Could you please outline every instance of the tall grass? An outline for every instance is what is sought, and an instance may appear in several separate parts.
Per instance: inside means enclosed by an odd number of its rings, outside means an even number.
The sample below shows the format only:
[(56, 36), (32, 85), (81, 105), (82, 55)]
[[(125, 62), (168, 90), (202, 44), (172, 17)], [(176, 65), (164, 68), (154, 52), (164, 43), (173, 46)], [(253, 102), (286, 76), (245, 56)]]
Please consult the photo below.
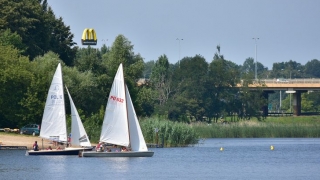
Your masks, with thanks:
[[(160, 145), (167, 147), (186, 146), (190, 144), (196, 144), (199, 136), (193, 128), (186, 124), (182, 123), (177, 123), (163, 119), (164, 120), (160, 120), (160, 118), (142, 118), (139, 123), (146, 142), (148, 143), (152, 143)], [(101, 129), (103, 114), (99, 113), (101, 114), (96, 114), (90, 117), (90, 120), (87, 120), (84, 124), (86, 130), (91, 142), (96, 143), (99, 141)], [(155, 129), (158, 129), (158, 132), (156, 134)]]
[(320, 124), (318, 118), (312, 118), (308, 119), (298, 118), (294, 119), (290, 118), (283, 118), (279, 119), (269, 118), (264, 122), (252, 121), (246, 121), (234, 123), (224, 123), (226, 124), (216, 123), (211, 125), (201, 124), (197, 124), (193, 125), (194, 129), (199, 133), (201, 138), (279, 138), (283, 137), (302, 138), (315, 138), (320, 137)]
[[(198, 138), (199, 136), (193, 128), (187, 124), (183, 123), (179, 123), (166, 120), (160, 120), (160, 118), (156, 118), (155, 117), (151, 118), (145, 118), (140, 121), (140, 125), (144, 135), (145, 141), (149, 143), (161, 144), (166, 147), (173, 147), (186, 146), (190, 144), (195, 144), (198, 142)], [(155, 131), (158, 130), (158, 132)]]
[[(246, 121), (219, 123), (208, 124), (206, 123), (201, 123), (189, 124), (173, 122), (161, 117), (142, 118), (139, 122), (146, 142), (165, 146), (166, 147), (179, 147), (197, 143), (199, 138), (279, 138), (283, 137), (286, 138), (291, 137), (316, 138), (320, 138), (320, 117), (316, 116), (311, 117), (267, 117), (264, 121), (260, 121), (253, 119)], [(92, 117), (91, 116), (91, 121), (86, 121), (84, 124), (86, 128), (87, 132), (90, 137), (91, 142), (99, 142), (102, 120), (102, 115), (97, 115)]]

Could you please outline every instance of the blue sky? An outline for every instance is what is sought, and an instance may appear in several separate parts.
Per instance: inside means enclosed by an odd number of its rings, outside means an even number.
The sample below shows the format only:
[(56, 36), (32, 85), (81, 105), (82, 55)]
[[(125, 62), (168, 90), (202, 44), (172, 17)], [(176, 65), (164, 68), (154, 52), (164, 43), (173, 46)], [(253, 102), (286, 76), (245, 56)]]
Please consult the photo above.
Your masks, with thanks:
[(166, 54), (171, 64), (176, 62), (186, 56), (192, 57), (198, 54), (204, 57), (207, 62), (211, 62), (217, 45), (221, 45), (221, 53), (228, 60), (240, 65), (249, 57), (255, 58), (255, 42), (252, 38), (257, 38), (257, 60), (270, 69), (274, 63), (292, 60), (303, 65), (314, 58), (320, 60), (320, 0), (314, 0), (131, 0), (56, 0), (48, 0), (49, 7), (51, 6), (57, 17), (62, 17), (66, 25), (70, 26), (71, 31), (74, 35), (74, 40), (81, 48), (81, 38), (84, 28), (95, 28), (98, 38), (98, 48), (103, 44), (111, 46), (117, 35), (122, 34), (134, 45), (134, 52), (141, 55), (145, 62), (152, 60), (157, 60), (159, 56)]

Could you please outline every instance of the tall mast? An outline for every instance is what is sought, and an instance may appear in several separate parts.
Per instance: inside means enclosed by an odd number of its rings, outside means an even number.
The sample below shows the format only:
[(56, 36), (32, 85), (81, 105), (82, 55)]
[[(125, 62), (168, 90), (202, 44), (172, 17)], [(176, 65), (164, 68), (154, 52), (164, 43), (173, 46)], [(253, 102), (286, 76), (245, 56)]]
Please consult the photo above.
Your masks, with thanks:
[[(60, 65), (61, 75), (60, 79), (61, 77), (62, 87), (63, 102), (64, 106), (64, 116), (65, 124), (67, 124), (66, 119), (66, 106), (65, 102), (64, 89), (64, 84), (63, 77), (62, 72), (63, 74), (62, 69), (62, 67), (60, 63), (59, 63)], [(66, 130), (66, 132), (65, 136), (67, 143), (66, 141), (66, 145), (68, 143), (68, 139), (67, 126), (65, 126)]]
[(123, 68), (122, 67), (123, 79), (124, 89), (125, 93), (124, 91), (125, 95), (125, 103), (126, 109), (127, 123), (128, 125), (127, 130), (128, 128), (129, 143), (128, 147), (131, 147), (131, 139), (130, 134), (130, 130), (129, 126), (130, 128), (129, 122), (130, 124), (128, 113), (127, 98), (128, 98), (127, 95), (126, 91), (127, 87), (126, 87), (124, 75), (125, 75), (124, 72), (124, 66), (122, 66)]

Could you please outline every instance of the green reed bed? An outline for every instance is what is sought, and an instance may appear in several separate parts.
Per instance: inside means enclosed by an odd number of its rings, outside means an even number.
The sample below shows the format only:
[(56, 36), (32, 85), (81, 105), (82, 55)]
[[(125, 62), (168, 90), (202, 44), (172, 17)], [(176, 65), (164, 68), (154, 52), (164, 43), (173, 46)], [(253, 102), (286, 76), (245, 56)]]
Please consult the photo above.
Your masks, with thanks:
[(146, 142), (165, 146), (166, 147), (175, 147), (186, 146), (191, 144), (195, 144), (198, 142), (198, 138), (199, 136), (194, 129), (190, 125), (183, 123), (179, 123), (166, 120), (161, 120), (158, 118), (146, 118), (142, 120), (139, 122)]
[[(259, 121), (252, 119), (248, 121), (230, 122), (226, 119), (225, 123), (215, 123), (211, 124), (203, 123), (196, 123), (190, 124), (173, 122), (160, 117), (142, 118), (139, 122), (146, 142), (164, 146), (167, 147), (175, 147), (186, 146), (198, 143), (198, 139), (203, 138), (271, 138), (292, 137), (315, 138), (320, 138), (320, 117), (316, 116), (311, 116), (309, 117), (269, 117), (263, 121)], [(85, 123), (87, 132), (90, 137), (91, 142), (97, 142), (99, 141), (101, 125), (98, 119), (102, 119), (97, 117), (89, 124)]]
[(307, 124), (311, 125), (316, 124), (320, 124), (320, 117), (318, 116), (295, 116), (297, 117), (292, 116), (290, 117), (268, 117), (263, 121), (261, 122), (266, 122), (280, 124)]
[(200, 137), (205, 138), (283, 138), (288, 137), (297, 138), (301, 137), (302, 138), (316, 138), (320, 137), (320, 124), (305, 124), (301, 123), (287, 124), (289, 123), (284, 124), (263, 122), (259, 122), (257, 123), (240, 123), (220, 124), (204, 125), (202, 124), (198, 125), (194, 125), (194, 129), (199, 133)]

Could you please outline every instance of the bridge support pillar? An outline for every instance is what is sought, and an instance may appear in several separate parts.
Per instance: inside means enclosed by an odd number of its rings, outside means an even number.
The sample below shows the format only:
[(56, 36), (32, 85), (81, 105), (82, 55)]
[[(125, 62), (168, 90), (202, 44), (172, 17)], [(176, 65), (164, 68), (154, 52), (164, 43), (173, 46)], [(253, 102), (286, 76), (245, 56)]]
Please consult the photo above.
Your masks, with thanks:
[[(268, 104), (264, 105), (262, 108), (263, 116), (266, 116), (264, 117), (268, 116)], [(263, 95), (262, 95), (264, 99), (266, 99), (268, 103), (268, 100), (269, 94), (268, 93), (270, 92), (263, 92)]]
[(293, 93), (293, 115), (298, 116), (302, 115), (301, 114), (301, 95), (302, 91), (296, 91), (296, 93)]

